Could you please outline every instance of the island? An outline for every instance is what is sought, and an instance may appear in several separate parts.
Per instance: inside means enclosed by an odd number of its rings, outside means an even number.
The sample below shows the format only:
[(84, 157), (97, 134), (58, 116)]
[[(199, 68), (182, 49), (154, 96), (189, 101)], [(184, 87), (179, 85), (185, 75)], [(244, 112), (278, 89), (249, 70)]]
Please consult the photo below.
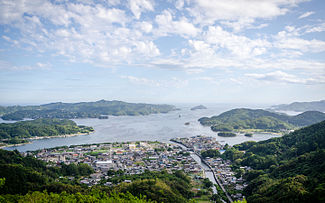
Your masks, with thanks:
[(12, 123), (0, 123), (0, 144), (2, 147), (10, 145), (25, 144), (29, 142), (29, 140), (38, 139), (50, 138), (57, 137), (63, 137), (74, 136), (84, 134), (89, 134), (95, 130), (91, 127), (80, 125), (79, 127), (74, 121), (65, 119), (35, 119), (37, 120), (23, 121)]
[(100, 119), (108, 119), (108, 115), (101, 115), (97, 118)]
[(234, 137), (237, 135), (235, 133), (229, 132), (220, 132), (219, 131), (218, 136), (225, 137)]
[(325, 114), (321, 112), (315, 111), (308, 111), (295, 116), (289, 116), (285, 114), (281, 114), (267, 111), (260, 109), (252, 109), (240, 108), (238, 109), (233, 109), (229, 111), (223, 113), (217, 116), (207, 117), (200, 118), (199, 121), (202, 125), (207, 126), (211, 126), (211, 130), (217, 132), (232, 132), (234, 131), (247, 133), (252, 132), (262, 132), (285, 133), (291, 130), (306, 126), (325, 120)]
[(199, 106), (192, 107), (191, 109), (192, 111), (195, 110), (206, 109), (208, 108), (202, 105), (197, 105)]
[(297, 112), (312, 111), (316, 111), (325, 112), (325, 100), (319, 100), (321, 101), (303, 102), (294, 102), (290, 104), (286, 104), (276, 105), (271, 107), (270, 110), (279, 111), (292, 111)]
[(154, 104), (134, 103), (130, 103), (119, 101), (111, 101), (102, 100), (94, 102), (66, 103), (59, 102), (35, 106), (16, 106), (0, 107), (0, 114), (3, 120), (22, 120), (25, 118), (37, 119), (38, 118), (62, 118), (66, 119), (85, 118), (102, 118), (103, 115), (107, 116), (110, 115), (117, 116), (128, 115), (130, 116), (145, 115), (161, 113), (167, 113), (171, 111), (177, 110), (175, 106), (163, 104)]
[(251, 133), (245, 133), (244, 136), (248, 137), (252, 137), (254, 135)]

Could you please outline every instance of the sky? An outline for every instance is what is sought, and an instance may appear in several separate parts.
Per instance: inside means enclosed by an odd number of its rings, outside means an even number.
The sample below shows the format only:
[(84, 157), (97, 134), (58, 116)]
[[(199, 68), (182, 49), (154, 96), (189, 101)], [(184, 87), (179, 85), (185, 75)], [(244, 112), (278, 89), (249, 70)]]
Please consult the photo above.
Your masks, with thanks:
[(251, 103), (276, 104), (300, 101), (325, 100), (325, 0), (161, 0), (157, 1), (151, 0), (0, 0), (0, 105), (25, 104), (37, 104), (61, 101), (66, 102), (94, 101), (102, 99), (152, 103)]

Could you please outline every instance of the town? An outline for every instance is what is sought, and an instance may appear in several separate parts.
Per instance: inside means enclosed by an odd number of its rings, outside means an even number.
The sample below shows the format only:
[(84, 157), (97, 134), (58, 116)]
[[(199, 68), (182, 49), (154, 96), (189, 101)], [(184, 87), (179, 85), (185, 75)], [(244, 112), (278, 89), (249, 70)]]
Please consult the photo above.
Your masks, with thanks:
[[(211, 137), (199, 136), (187, 138), (180, 138), (172, 139), (172, 141), (181, 144), (191, 151), (195, 153), (200, 156), (203, 162), (210, 168), (214, 175), (216, 180), (230, 202), (234, 199), (241, 199), (243, 198), (242, 194), (242, 190), (248, 185), (244, 183), (242, 176), (236, 178), (236, 175), (232, 169), (230, 160), (225, 160), (220, 157), (205, 157), (205, 158), (201, 156), (202, 152), (210, 150), (216, 150), (222, 153), (224, 152), (223, 146), (216, 141), (216, 138)], [(240, 167), (240, 169), (246, 171), (252, 168), (244, 166), (246, 167)]]
[[(206, 178), (205, 171), (201, 165), (192, 158), (194, 154), (200, 155), (202, 152), (213, 149), (222, 151), (223, 146), (216, 141), (215, 138), (203, 136), (197, 136), (189, 138), (179, 138), (173, 139), (171, 143), (165, 143), (150, 141), (127, 142), (117, 143), (106, 143), (59, 147), (31, 152), (25, 152), (25, 155), (32, 155), (39, 159), (46, 161), (50, 165), (71, 164), (86, 163), (94, 169), (94, 173), (89, 176), (78, 179), (80, 184), (85, 184), (89, 186), (100, 184), (107, 186), (112, 186), (120, 183), (112, 181), (113, 177), (120, 173), (124, 175), (130, 175), (141, 174), (147, 171), (160, 171), (164, 170), (170, 173), (178, 170), (182, 170), (194, 180), (198, 181), (198, 178), (202, 180)], [(222, 190), (225, 186), (227, 191), (231, 191), (231, 196), (230, 200), (235, 199), (243, 199), (241, 192), (246, 185), (243, 182), (242, 178), (236, 178), (235, 174), (232, 170), (230, 161), (224, 160), (219, 157), (214, 158), (206, 157), (203, 161), (216, 175)], [(125, 179), (123, 182), (131, 182), (132, 180)], [(201, 190), (200, 185), (195, 190)]]

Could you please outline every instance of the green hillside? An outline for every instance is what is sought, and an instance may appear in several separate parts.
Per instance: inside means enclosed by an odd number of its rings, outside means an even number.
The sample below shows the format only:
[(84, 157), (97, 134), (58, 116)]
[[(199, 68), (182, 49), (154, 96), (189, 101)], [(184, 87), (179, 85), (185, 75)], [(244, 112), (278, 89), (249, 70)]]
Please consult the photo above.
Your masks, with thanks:
[(320, 112), (314, 111), (310, 111), (294, 116), (289, 116), (284, 114), (280, 114), (259, 109), (249, 109), (241, 108), (239, 109), (234, 109), (223, 113), (217, 116), (214, 116), (210, 118), (206, 117), (200, 118), (199, 121), (202, 125), (211, 126), (212, 131), (230, 131), (244, 129), (258, 129), (272, 131), (276, 131), (288, 129), (292, 129), (296, 127), (306, 126), (315, 123), (325, 120), (325, 114)]
[(325, 121), (307, 127), (303, 128), (294, 132), (279, 138), (273, 138), (265, 141), (257, 142), (248, 142), (236, 145), (229, 149), (223, 154), (224, 158), (232, 160), (234, 164), (233, 166), (237, 171), (239, 175), (244, 172), (239, 169), (240, 166), (249, 166), (253, 169), (243, 175), (249, 185), (243, 191), (248, 198), (248, 202), (324, 202), (325, 198)]
[(37, 120), (23, 121), (12, 123), (0, 123), (0, 141), (9, 144), (16, 144), (26, 142), (25, 138), (39, 137), (50, 136), (54, 136), (70, 134), (81, 133), (89, 133), (94, 131), (92, 127), (83, 126), (79, 126), (73, 121), (65, 119), (35, 119)]
[(21, 120), (25, 118), (30, 118), (34, 119), (39, 118), (64, 118), (68, 119), (75, 118), (97, 118), (103, 115), (115, 115), (113, 116), (128, 115), (134, 116), (137, 115), (145, 115), (157, 113), (166, 113), (170, 111), (175, 110), (175, 107), (171, 105), (158, 105), (152, 104), (134, 103), (130, 103), (119, 101), (111, 101), (102, 100), (94, 102), (67, 103), (60, 102), (35, 106), (20, 106), (0, 107), (0, 113), (3, 113), (2, 119), (7, 120)]

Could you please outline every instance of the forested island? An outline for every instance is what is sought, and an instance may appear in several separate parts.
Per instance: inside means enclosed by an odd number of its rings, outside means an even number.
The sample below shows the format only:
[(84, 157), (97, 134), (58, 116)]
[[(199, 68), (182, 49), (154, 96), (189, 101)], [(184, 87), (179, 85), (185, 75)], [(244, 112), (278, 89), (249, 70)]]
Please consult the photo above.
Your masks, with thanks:
[(301, 127), (306, 126), (325, 120), (325, 114), (321, 112), (315, 111), (308, 111), (295, 116), (289, 116), (285, 114), (280, 114), (259, 109), (249, 109), (242, 108), (238, 109), (234, 109), (223, 113), (217, 116), (214, 116), (210, 118), (206, 117), (200, 118), (199, 121), (202, 125), (211, 126), (211, 129), (216, 132), (226, 132), (246, 130), (257, 130), (271, 132), (279, 132), (294, 129)]
[[(265, 141), (255, 142), (247, 142), (230, 147), (221, 155), (224, 159), (228, 159), (232, 161), (234, 170), (237, 171), (237, 177), (243, 176), (248, 185), (242, 193), (247, 197), (247, 202), (324, 202), (325, 194), (325, 121), (303, 128), (294, 132), (278, 138), (273, 138)], [(243, 166), (248, 166), (253, 169), (245, 173), (240, 167)]]
[(235, 133), (229, 132), (220, 132), (219, 131), (218, 136), (225, 137), (234, 137), (237, 135)]
[(140, 115), (146, 115), (160, 113), (167, 113), (171, 111), (176, 110), (175, 106), (162, 104), (157, 105), (155, 104), (134, 103), (130, 103), (119, 101), (111, 101), (102, 100), (94, 102), (66, 103), (59, 102), (35, 106), (16, 106), (0, 107), (0, 114), (4, 120), (22, 120), (25, 118), (37, 119), (38, 118), (63, 118), (67, 119), (80, 118), (100, 118), (104, 115), (112, 115), (116, 116), (127, 115), (133, 116)]
[(82, 126), (78, 126), (74, 121), (65, 119), (50, 119), (39, 119), (27, 121), (23, 121), (12, 123), (0, 123), (0, 141), (5, 144), (17, 144), (24, 143), (28, 142), (28, 139), (42, 138), (47, 137), (64, 136), (76, 134), (87, 134), (94, 131), (93, 127)]
[(208, 108), (202, 105), (197, 105), (199, 106), (192, 107), (191, 109), (192, 111), (195, 110), (206, 109)]
[(271, 110), (280, 111), (293, 111), (297, 112), (312, 111), (318, 111), (325, 112), (325, 100), (320, 100), (322, 101), (303, 102), (294, 102), (290, 104), (286, 104), (276, 105), (271, 107)]

